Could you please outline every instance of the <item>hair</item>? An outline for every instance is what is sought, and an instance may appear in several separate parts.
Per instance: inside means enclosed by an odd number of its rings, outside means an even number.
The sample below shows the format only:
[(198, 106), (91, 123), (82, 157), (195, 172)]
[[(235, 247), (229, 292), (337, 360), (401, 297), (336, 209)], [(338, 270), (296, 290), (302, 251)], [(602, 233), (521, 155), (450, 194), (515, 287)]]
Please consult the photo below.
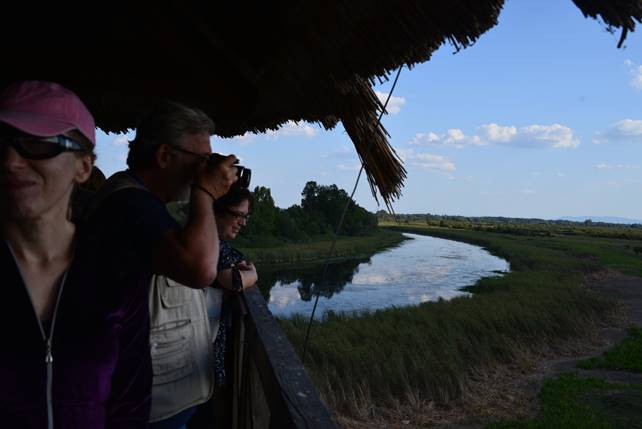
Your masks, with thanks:
[[(94, 164), (89, 178), (85, 182), (74, 184), (70, 198), (67, 214), (67, 219), (75, 223), (80, 223), (86, 210), (89, 206), (94, 195), (106, 181), (104, 173)], [(89, 146), (88, 151), (95, 159), (92, 149)]]
[(248, 189), (244, 188), (243, 189), (236, 187), (232, 186), (229, 191), (225, 195), (218, 199), (214, 203), (214, 209), (217, 214), (221, 214), (231, 207), (236, 206), (247, 200), (249, 204), (249, 210), (252, 211), (253, 201), (253, 195)]
[(137, 125), (135, 138), (129, 142), (129, 151), (126, 164), (133, 169), (146, 169), (154, 166), (154, 158), (157, 148), (162, 144), (167, 144), (173, 146), (181, 146), (183, 137), (187, 134), (206, 133), (213, 135), (215, 128), (214, 123), (202, 110), (169, 101), (163, 101), (141, 117)]

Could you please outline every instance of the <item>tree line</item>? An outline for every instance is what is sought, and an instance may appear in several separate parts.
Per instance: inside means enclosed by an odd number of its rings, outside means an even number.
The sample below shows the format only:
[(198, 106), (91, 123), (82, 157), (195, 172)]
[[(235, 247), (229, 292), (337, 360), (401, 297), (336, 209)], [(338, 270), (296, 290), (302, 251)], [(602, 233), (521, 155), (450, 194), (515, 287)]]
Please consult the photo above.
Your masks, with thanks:
[(588, 220), (581, 222), (566, 220), (548, 220), (533, 218), (485, 217), (474, 217), (427, 214), (398, 214), (394, 216), (382, 210), (376, 213), (380, 222), (399, 222), (403, 224), (424, 224), (435, 227), (462, 229), (470, 229), (530, 236), (581, 235), (610, 238), (618, 238), (636, 240), (642, 240), (642, 224), (615, 224)]
[(300, 204), (296, 204), (284, 209), (276, 206), (269, 187), (257, 186), (252, 193), (254, 198), (252, 215), (246, 227), (241, 233), (241, 239), (273, 238), (286, 242), (304, 242), (309, 241), (316, 237), (334, 233), (346, 203), (350, 202), (339, 235), (354, 236), (368, 235), (375, 232), (378, 223), (376, 215), (366, 210), (351, 199), (345, 190), (339, 188), (335, 185), (321, 185), (314, 181), (308, 181), (304, 187), (301, 194), (302, 198)]

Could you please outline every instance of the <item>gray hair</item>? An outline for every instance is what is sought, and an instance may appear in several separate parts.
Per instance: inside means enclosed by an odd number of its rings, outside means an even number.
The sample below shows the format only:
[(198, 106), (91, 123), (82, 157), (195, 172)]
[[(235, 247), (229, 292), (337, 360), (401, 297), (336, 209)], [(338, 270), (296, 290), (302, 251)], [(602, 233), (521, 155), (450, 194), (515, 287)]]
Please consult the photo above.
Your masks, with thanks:
[(162, 144), (167, 144), (171, 146), (181, 146), (183, 137), (187, 134), (207, 133), (213, 135), (215, 128), (214, 123), (202, 110), (177, 103), (168, 101), (164, 101), (156, 106), (141, 118), (136, 129), (136, 137), (129, 144), (129, 151), (127, 159), (127, 163), (130, 168), (149, 168), (154, 166), (154, 156), (158, 147)]

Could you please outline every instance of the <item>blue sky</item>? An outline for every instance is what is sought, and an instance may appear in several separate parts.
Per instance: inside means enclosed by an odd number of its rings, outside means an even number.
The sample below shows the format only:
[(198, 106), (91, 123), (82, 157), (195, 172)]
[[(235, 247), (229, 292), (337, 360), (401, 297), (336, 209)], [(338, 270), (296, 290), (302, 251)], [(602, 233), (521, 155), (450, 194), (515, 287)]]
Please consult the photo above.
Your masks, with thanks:
[[(565, 216), (614, 216), (642, 219), (642, 28), (628, 36), (624, 49), (616, 49), (619, 35), (606, 32), (602, 24), (584, 17), (570, 0), (508, 0), (497, 25), (470, 47), (453, 55), (454, 47), (445, 44), (430, 60), (409, 70), (404, 68), (383, 123), (391, 135), (390, 142), (404, 160), (409, 175), (401, 198), (393, 204), (397, 213), (423, 213), (554, 218)], [(302, 188), (309, 179), (351, 190), (358, 171), (358, 160), (351, 142), (340, 126), (328, 133), (314, 124), (289, 124), (273, 133), (212, 140), (214, 151), (237, 154), (253, 172), (253, 185), (269, 186), (278, 206), (285, 207), (299, 202)], [(98, 164), (108, 175), (125, 167), (126, 136), (98, 134)], [(357, 202), (370, 210), (378, 210), (364, 177), (356, 193)], [(390, 90), (391, 81), (376, 87), (383, 98)]]

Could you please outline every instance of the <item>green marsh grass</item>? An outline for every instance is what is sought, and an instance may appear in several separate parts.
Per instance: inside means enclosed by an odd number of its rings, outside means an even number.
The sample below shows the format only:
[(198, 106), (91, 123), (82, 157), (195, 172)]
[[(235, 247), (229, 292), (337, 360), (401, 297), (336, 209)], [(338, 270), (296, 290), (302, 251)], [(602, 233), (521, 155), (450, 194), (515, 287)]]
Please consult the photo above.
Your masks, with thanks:
[[(459, 398), (473, 375), (499, 364), (516, 362), (525, 353), (536, 352), (545, 347), (554, 348), (565, 340), (586, 336), (606, 319), (614, 308), (614, 304), (581, 285), (585, 274), (609, 267), (625, 268), (632, 272), (642, 273), (642, 260), (616, 239), (585, 237), (529, 237), (469, 230), (452, 230), (419, 226), (390, 229), (437, 236), (481, 245), (497, 256), (506, 258), (511, 263), (511, 272), (501, 277), (482, 279), (467, 289), (475, 295), (402, 308), (394, 308), (356, 315), (329, 313), (313, 326), (306, 365), (317, 386), (332, 409), (340, 414), (364, 417), (375, 407), (390, 407), (390, 404), (411, 402), (411, 398), (421, 398), (443, 403)], [(301, 351), (307, 323), (305, 316), (280, 320), (281, 326), (297, 350)]]
[(492, 423), (488, 425), (486, 429), (547, 429), (551, 428), (566, 429), (600, 429), (623, 428), (642, 428), (642, 385), (625, 385), (611, 384), (599, 379), (591, 378), (581, 378), (572, 373), (566, 373), (556, 378), (546, 380), (540, 393), (540, 411), (536, 418)]
[(620, 343), (599, 357), (590, 358), (583, 361), (578, 364), (578, 368), (589, 369), (594, 369), (598, 368), (603, 369), (632, 371), (633, 372), (642, 372), (642, 329), (637, 327), (629, 328), (628, 336)]

